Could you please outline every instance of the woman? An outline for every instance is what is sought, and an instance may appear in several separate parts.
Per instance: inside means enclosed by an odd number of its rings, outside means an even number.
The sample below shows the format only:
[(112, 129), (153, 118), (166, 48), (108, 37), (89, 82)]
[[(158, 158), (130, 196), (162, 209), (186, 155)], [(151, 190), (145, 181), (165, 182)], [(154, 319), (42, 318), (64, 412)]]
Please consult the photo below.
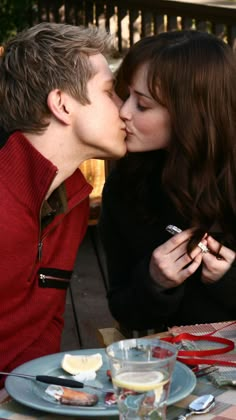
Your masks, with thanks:
[[(236, 271), (235, 267), (236, 233), (236, 149), (235, 145), (236, 125), (236, 66), (234, 53), (227, 44), (212, 35), (196, 31), (175, 31), (141, 39), (129, 50), (118, 72), (117, 91), (124, 101), (120, 114), (126, 125), (128, 154), (118, 164), (107, 180), (103, 195), (103, 208), (100, 224), (100, 229), (107, 257), (110, 289), (108, 295), (110, 310), (117, 321), (128, 330), (138, 330), (142, 335), (146, 329), (165, 330), (170, 326), (223, 321), (236, 319)], [(165, 229), (170, 223), (183, 231), (172, 237)]]

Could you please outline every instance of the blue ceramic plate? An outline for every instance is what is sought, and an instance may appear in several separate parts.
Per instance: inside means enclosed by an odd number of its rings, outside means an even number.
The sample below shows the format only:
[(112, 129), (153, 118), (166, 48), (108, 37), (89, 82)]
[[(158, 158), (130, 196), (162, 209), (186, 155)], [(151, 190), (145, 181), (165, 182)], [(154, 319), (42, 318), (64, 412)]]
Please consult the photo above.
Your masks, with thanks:
[[(96, 391), (99, 396), (99, 401), (97, 405), (93, 407), (79, 407), (62, 405), (46, 394), (45, 391), (47, 385), (36, 381), (9, 376), (6, 380), (5, 387), (12, 398), (24, 405), (43, 411), (65, 415), (86, 417), (109, 416), (118, 415), (118, 411), (116, 407), (107, 407), (104, 403), (104, 394)], [(51, 355), (35, 359), (16, 368), (13, 372), (34, 375), (40, 375), (65, 376), (65, 372), (60, 367), (61, 361), (65, 352)], [(196, 384), (196, 377), (189, 368), (181, 363), (176, 362), (168, 402), (168, 406), (184, 398), (192, 392)], [(103, 367), (97, 372), (97, 376), (94, 385), (101, 384), (106, 388), (111, 388), (111, 384), (106, 374), (108, 368), (108, 360), (104, 349), (92, 349), (86, 350), (81, 350), (68, 352), (71, 354), (88, 354), (101, 353), (103, 360)], [(86, 392), (95, 392), (86, 387), (82, 389)]]

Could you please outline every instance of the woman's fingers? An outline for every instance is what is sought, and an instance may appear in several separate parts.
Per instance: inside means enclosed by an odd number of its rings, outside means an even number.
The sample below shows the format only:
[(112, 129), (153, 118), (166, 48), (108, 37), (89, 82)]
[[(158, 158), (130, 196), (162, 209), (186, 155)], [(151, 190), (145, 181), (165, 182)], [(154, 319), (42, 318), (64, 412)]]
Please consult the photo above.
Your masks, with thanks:
[[(167, 288), (178, 286), (194, 273), (200, 265), (202, 261), (203, 252), (201, 247), (197, 246), (192, 250), (191, 254), (188, 254), (187, 247), (189, 240), (193, 233), (193, 229), (188, 229), (177, 234), (153, 251), (150, 263), (150, 273), (152, 278), (160, 285)], [(207, 243), (204, 237), (201, 242), (204, 247), (208, 244)]]
[(202, 253), (198, 246), (192, 251), (190, 256), (186, 251), (187, 241), (184, 242), (184, 243), (175, 248), (167, 254), (163, 254), (163, 246), (159, 247), (153, 252), (150, 265), (150, 271), (152, 278), (156, 279), (159, 284), (166, 287), (175, 287), (183, 282), (188, 277), (194, 273), (201, 263), (202, 259)]
[(227, 247), (221, 245), (220, 243), (210, 236), (205, 235), (201, 242), (202, 246), (197, 245), (189, 255), (187, 251), (187, 244), (193, 233), (192, 229), (188, 229), (175, 235), (162, 245), (154, 250), (151, 261), (150, 268), (152, 277), (161, 285), (167, 288), (171, 287), (175, 287), (182, 283), (197, 270), (201, 263), (203, 263), (202, 270), (202, 281), (205, 283), (212, 283), (219, 280), (225, 273), (228, 270), (235, 259), (235, 252)]
[(192, 229), (188, 229), (183, 231), (182, 232), (175, 235), (168, 240), (162, 245), (161, 245), (163, 252), (163, 253), (167, 254), (171, 252), (175, 249), (179, 247), (181, 244), (186, 243), (188, 242), (193, 233), (193, 231)]
[(223, 276), (230, 268), (235, 259), (235, 252), (227, 247), (220, 244), (220, 243), (210, 236), (207, 239), (207, 244), (210, 250), (211, 251), (203, 255), (202, 281), (207, 284), (213, 283), (221, 279)]
[[(186, 243), (185, 248), (183, 248), (183, 252), (175, 260), (177, 270), (180, 271), (184, 269), (185, 267), (191, 263), (198, 257), (197, 261), (198, 261), (200, 257), (200, 263), (202, 259), (202, 252), (200, 248), (199, 247), (195, 247), (189, 255), (187, 252), (187, 248), (186, 250), (187, 245)], [(173, 252), (173, 255), (177, 254), (175, 249)]]
[(184, 280), (185, 279), (189, 277), (197, 270), (200, 265), (202, 261), (202, 252), (198, 252), (198, 253), (192, 261), (187, 267), (182, 270), (182, 275), (184, 276)]
[[(215, 240), (212, 236), (208, 236), (207, 241), (208, 246), (211, 252), (212, 253), (213, 253), (215, 258), (220, 261), (221, 260), (223, 259), (224, 260), (231, 264), (232, 264), (235, 259), (235, 252), (229, 248), (223, 245), (219, 242)], [(206, 258), (206, 262), (212, 255), (210, 253), (208, 256), (209, 258)]]

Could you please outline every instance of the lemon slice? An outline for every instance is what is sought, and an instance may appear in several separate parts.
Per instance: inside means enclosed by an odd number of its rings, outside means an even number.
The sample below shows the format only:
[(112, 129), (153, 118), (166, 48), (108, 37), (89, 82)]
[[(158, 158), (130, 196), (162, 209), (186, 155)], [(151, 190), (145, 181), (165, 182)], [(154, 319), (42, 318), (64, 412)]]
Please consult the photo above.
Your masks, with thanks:
[(126, 388), (133, 391), (142, 392), (150, 391), (160, 387), (164, 385), (167, 381), (163, 373), (159, 371), (153, 371), (149, 372), (123, 372), (119, 374), (113, 378), (113, 384), (118, 387), (122, 388)]
[(73, 375), (79, 374), (81, 372), (97, 371), (102, 365), (103, 363), (101, 354), (97, 353), (96, 354), (88, 355), (75, 355), (65, 354), (63, 358), (61, 363), (61, 367), (67, 372)]

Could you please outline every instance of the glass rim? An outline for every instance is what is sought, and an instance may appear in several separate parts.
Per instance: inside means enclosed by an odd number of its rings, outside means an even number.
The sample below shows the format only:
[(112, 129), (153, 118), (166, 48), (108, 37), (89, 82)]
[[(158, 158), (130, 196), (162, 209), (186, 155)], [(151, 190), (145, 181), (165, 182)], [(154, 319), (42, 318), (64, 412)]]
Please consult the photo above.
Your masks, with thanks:
[[(145, 364), (146, 363), (151, 364), (155, 364), (162, 361), (165, 362), (172, 361), (172, 359), (176, 359), (178, 351), (178, 350), (174, 345), (159, 338), (133, 338), (129, 339), (125, 339), (114, 342), (107, 346), (105, 350), (108, 357), (115, 361), (119, 362), (120, 361), (126, 361), (130, 363), (140, 365), (141, 363)], [(137, 345), (143, 343), (144, 345), (150, 343), (154, 348), (161, 344), (163, 345), (163, 350), (165, 349), (171, 351), (172, 353), (173, 354), (163, 357), (165, 358), (160, 358), (152, 356), (152, 360), (132, 361), (134, 360), (125, 359), (116, 355), (113, 355), (109, 352), (112, 351), (112, 346), (117, 346), (117, 349), (119, 349), (119, 344), (123, 342), (128, 344), (133, 342), (134, 344), (133, 348), (135, 348), (135, 342), (136, 344)], [(120, 350), (125, 350), (125, 347), (121, 347)], [(128, 351), (129, 347), (127, 347)], [(131, 345), (130, 348), (132, 348)]]

